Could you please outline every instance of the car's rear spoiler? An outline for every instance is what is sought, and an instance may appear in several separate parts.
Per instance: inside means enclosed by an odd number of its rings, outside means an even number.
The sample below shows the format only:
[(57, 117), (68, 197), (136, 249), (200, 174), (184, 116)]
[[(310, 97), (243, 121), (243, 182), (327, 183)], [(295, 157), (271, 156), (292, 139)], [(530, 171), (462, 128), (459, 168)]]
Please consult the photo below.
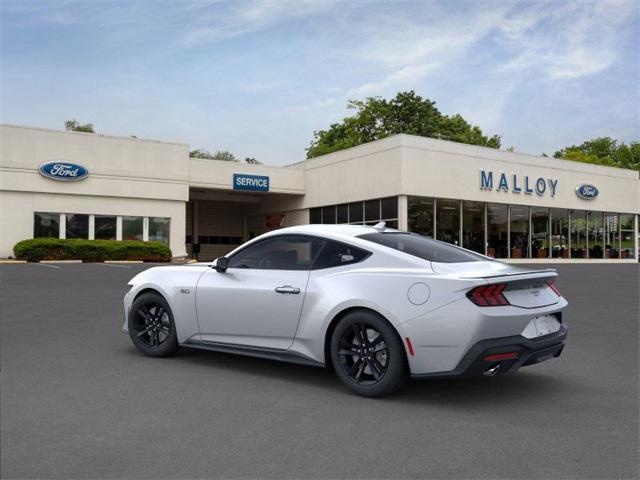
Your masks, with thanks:
[(504, 278), (515, 279), (514, 277), (525, 279), (531, 278), (546, 277), (553, 277), (557, 276), (557, 271), (554, 269), (545, 269), (541, 270), (526, 270), (519, 272), (512, 272), (498, 273), (490, 275), (479, 275), (467, 277), (466, 278), (482, 279), (493, 280), (497, 278)]

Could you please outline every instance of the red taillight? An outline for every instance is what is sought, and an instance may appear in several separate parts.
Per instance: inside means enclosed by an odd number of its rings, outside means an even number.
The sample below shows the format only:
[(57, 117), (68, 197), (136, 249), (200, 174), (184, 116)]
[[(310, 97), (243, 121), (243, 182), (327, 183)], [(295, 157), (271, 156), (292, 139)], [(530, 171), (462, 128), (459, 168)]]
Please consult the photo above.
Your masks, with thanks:
[(507, 353), (495, 354), (484, 357), (484, 361), (488, 361), (487, 362), (503, 360), (512, 359), (517, 357), (517, 354), (514, 352), (511, 352)]
[(509, 303), (502, 293), (505, 288), (506, 288), (507, 284), (493, 284), (489, 285), (483, 285), (475, 288), (468, 293), (467, 296), (472, 302), (479, 306), (500, 306), (509, 305)]
[(555, 284), (555, 279), (548, 281), (547, 284), (554, 292), (556, 294), (560, 297), (562, 296), (557, 287)]

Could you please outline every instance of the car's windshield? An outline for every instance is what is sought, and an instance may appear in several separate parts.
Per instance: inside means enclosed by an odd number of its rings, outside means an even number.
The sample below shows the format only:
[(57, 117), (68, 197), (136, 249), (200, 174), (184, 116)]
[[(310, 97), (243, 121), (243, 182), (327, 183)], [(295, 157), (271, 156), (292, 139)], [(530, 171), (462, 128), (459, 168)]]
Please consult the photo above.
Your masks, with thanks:
[(483, 256), (463, 249), (450, 244), (412, 233), (398, 232), (381, 232), (365, 234), (358, 237), (359, 238), (392, 248), (423, 259), (434, 262), (451, 263), (470, 262), (488, 260)]

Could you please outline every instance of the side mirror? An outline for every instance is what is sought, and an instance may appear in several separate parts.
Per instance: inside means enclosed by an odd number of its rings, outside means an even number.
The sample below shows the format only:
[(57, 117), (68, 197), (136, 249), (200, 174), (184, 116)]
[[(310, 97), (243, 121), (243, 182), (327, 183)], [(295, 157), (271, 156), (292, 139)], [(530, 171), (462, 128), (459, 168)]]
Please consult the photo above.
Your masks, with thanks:
[(224, 257), (220, 257), (216, 259), (215, 267), (216, 271), (220, 273), (224, 273), (227, 270), (229, 262), (228, 258)]

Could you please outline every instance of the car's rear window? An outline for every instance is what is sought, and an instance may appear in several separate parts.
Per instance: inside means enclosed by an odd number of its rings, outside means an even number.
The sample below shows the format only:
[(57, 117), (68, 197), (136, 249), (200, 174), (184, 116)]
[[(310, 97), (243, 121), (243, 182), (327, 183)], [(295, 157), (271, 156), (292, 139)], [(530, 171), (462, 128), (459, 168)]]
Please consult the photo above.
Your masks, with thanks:
[(434, 262), (451, 263), (472, 262), (486, 260), (486, 258), (478, 254), (463, 249), (450, 244), (416, 234), (401, 232), (380, 232), (361, 235), (359, 238), (392, 248), (417, 257), (423, 259)]

